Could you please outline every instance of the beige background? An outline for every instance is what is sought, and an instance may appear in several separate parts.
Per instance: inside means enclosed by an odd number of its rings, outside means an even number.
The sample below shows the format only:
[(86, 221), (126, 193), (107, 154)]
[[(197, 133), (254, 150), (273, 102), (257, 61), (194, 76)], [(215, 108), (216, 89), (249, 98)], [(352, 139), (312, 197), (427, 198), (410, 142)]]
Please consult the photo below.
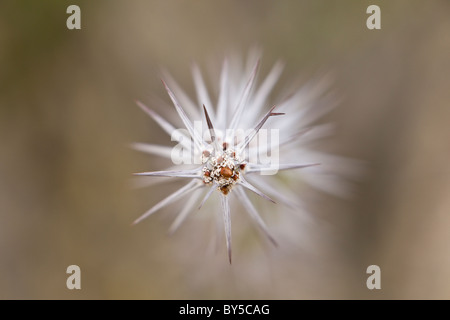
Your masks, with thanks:
[[(82, 30), (70, 31), (66, 29), (66, 3), (61, 1), (4, 1), (0, 6), (0, 299), (133, 299), (300, 299), (347, 298), (370, 299), (450, 299), (450, 170), (450, 89), (450, 5), (449, 1), (197, 1), (72, 1), (82, 9)], [(150, 103), (153, 93), (168, 102), (159, 79), (160, 66), (167, 68), (190, 94), (194, 94), (188, 66), (195, 59), (203, 68), (218, 68), (222, 55), (233, 50), (245, 54), (255, 44), (264, 50), (262, 73), (267, 72), (276, 59), (283, 59), (287, 66), (279, 86), (297, 78), (304, 81), (321, 71), (333, 71), (336, 90), (344, 96), (341, 106), (325, 118), (337, 124), (337, 134), (318, 145), (326, 150), (367, 161), (369, 169), (356, 185), (356, 196), (348, 201), (324, 195), (314, 207), (315, 223), (305, 239), (313, 250), (290, 250), (235, 242), (234, 266), (229, 267), (223, 250), (215, 254), (203, 250), (202, 222), (194, 216), (171, 238), (166, 233), (174, 213), (170, 208), (135, 227), (129, 227), (133, 220), (175, 186), (167, 183), (160, 188), (130, 189), (130, 173), (162, 166), (162, 161), (131, 150), (126, 146), (133, 141), (164, 143), (166, 137), (134, 104), (135, 98)], [(365, 286), (365, 268), (372, 263), (382, 267), (382, 291), (369, 291)], [(66, 290), (66, 269), (69, 264), (78, 264), (82, 271), (82, 291)], [(366, 27), (366, 7), (378, 3), (382, 11), (382, 30), (370, 32)]]

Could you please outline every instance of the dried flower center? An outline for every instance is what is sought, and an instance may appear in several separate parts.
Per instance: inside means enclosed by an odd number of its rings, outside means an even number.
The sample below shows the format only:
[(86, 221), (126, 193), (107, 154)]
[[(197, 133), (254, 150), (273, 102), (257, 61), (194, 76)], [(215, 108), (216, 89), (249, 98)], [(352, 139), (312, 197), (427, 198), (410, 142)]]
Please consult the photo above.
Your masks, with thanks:
[(237, 157), (235, 152), (227, 147), (221, 152), (217, 153), (214, 155), (208, 150), (203, 151), (202, 156), (202, 162), (205, 164), (202, 170), (203, 174), (203, 182), (208, 185), (214, 183), (223, 194), (227, 195), (239, 179), (240, 171), (244, 169), (245, 165), (242, 160)]

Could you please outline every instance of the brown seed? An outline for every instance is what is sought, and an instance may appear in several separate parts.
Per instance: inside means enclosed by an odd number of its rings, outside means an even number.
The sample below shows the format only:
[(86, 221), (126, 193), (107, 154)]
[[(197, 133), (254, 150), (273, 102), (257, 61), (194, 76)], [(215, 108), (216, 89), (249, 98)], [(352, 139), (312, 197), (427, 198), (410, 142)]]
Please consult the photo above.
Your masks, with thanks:
[(220, 190), (223, 194), (227, 195), (229, 192), (229, 190), (227, 186), (222, 186), (221, 188), (220, 186)]
[(236, 174), (231, 177), (231, 178), (236, 181), (238, 178), (238, 174), (237, 176)]
[(210, 177), (210, 171), (205, 171), (204, 175), (208, 177)]
[(210, 156), (210, 152), (208, 150), (204, 150), (203, 153), (203, 154), (205, 157), (209, 157)]
[(227, 167), (223, 167), (220, 171), (220, 173), (223, 177), (228, 178), (229, 178), (233, 175), (233, 171), (229, 168)]
[(228, 143), (227, 142), (223, 142), (223, 149), (224, 151), (227, 150), (228, 146)]
[(240, 169), (243, 170), (245, 169), (246, 165), (247, 164), (240, 164)]

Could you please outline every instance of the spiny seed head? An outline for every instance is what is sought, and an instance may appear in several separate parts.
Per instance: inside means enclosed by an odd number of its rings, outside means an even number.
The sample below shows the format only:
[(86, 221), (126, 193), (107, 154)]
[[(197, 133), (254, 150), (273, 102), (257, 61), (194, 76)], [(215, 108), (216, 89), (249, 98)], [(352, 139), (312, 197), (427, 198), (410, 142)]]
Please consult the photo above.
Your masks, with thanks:
[(202, 179), (205, 184), (210, 184), (214, 183), (224, 195), (228, 194), (239, 179), (239, 173), (241, 166), (242, 160), (236, 157), (236, 152), (227, 146), (227, 149), (214, 155), (204, 159), (204, 166), (202, 170)]
[[(200, 205), (200, 208), (214, 192), (219, 191), (220, 205), (222, 209), (228, 256), (231, 264), (231, 210), (229, 193), (234, 190), (236, 198), (263, 232), (275, 244), (264, 223), (253, 206), (246, 192), (250, 191), (271, 202), (274, 202), (259, 189), (266, 189), (290, 208), (296, 205), (295, 192), (286, 193), (277, 189), (278, 185), (304, 178), (306, 182), (313, 182), (313, 186), (321, 190), (341, 195), (343, 189), (331, 178), (340, 173), (332, 168), (334, 164), (348, 172), (347, 160), (330, 155), (313, 152), (303, 146), (300, 139), (305, 131), (314, 131), (304, 142), (313, 140), (324, 135), (328, 131), (322, 125), (316, 126), (315, 122), (332, 107), (337, 99), (330, 98), (327, 78), (312, 82), (305, 89), (301, 89), (280, 102), (282, 109), (286, 114), (274, 111), (275, 106), (267, 110), (270, 104), (266, 100), (270, 95), (283, 69), (283, 63), (277, 63), (266, 77), (262, 85), (256, 86), (259, 59), (255, 61), (251, 74), (246, 74), (247, 67), (242, 68), (240, 61), (232, 58), (223, 63), (222, 71), (217, 85), (220, 89), (217, 105), (212, 105), (199, 70), (195, 69), (194, 83), (198, 93), (197, 106), (203, 106), (204, 119), (200, 119), (195, 109), (184, 111), (184, 104), (192, 104), (179, 88), (170, 89), (163, 79), (163, 84), (173, 104), (187, 131), (184, 136), (190, 137), (193, 144), (179, 141), (183, 148), (190, 152), (196, 165), (200, 154), (202, 166), (191, 169), (186, 169), (142, 172), (137, 175), (176, 177), (190, 180), (187, 184), (156, 204), (134, 222), (137, 223), (192, 192), (196, 193), (189, 200), (171, 227), (172, 231), (176, 230), (195, 204), (198, 188), (209, 189)], [(292, 172), (292, 179), (273, 180), (274, 184), (262, 178), (250, 183), (244, 175), (257, 174), (274, 174), (280, 170), (287, 170), (304, 168), (318, 164), (318, 162), (327, 162), (326, 171), (315, 170), (305, 171), (302, 175)], [(138, 106), (166, 131), (173, 126), (172, 121), (164, 119), (139, 101)], [(173, 153), (162, 152), (161, 146), (136, 144), (137, 149), (148, 153), (172, 157)], [(209, 131), (209, 137), (202, 135), (202, 129), (195, 126), (195, 121), (206, 120)], [(260, 129), (276, 133), (268, 139), (263, 138)], [(267, 158), (270, 152), (270, 163), (260, 163), (261, 156)], [(244, 135), (232, 133), (237, 129), (243, 129)], [(306, 162), (306, 158), (314, 159), (312, 163)], [(334, 174), (322, 174), (329, 171)], [(300, 233), (295, 230), (295, 236)]]

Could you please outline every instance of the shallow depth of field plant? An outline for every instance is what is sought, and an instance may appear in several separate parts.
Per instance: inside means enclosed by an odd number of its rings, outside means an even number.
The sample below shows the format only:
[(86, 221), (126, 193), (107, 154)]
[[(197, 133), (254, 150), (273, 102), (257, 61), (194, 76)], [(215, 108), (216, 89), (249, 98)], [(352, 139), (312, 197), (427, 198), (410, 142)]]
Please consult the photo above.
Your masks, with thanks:
[[(199, 68), (194, 65), (192, 73), (197, 95), (197, 101), (193, 101), (170, 76), (161, 80), (185, 128), (175, 128), (172, 121), (164, 119), (154, 110), (138, 101), (138, 106), (146, 113), (178, 144), (174, 147), (142, 143), (132, 144), (135, 149), (167, 158), (171, 165), (167, 170), (135, 173), (140, 176), (157, 176), (187, 180), (186, 184), (163, 199), (138, 218), (135, 223), (140, 222), (159, 210), (183, 198), (187, 198), (169, 231), (174, 232), (189, 215), (203, 206), (214, 191), (219, 194), (221, 213), (225, 232), (228, 255), (231, 264), (232, 248), (230, 202), (237, 201), (259, 228), (275, 246), (275, 240), (249, 197), (248, 192), (256, 193), (264, 201), (269, 201), (285, 208), (298, 209), (301, 201), (295, 191), (289, 188), (289, 181), (303, 181), (318, 189), (332, 193), (338, 193), (342, 191), (331, 169), (343, 161), (340, 157), (312, 150), (307, 146), (311, 142), (329, 134), (331, 124), (316, 124), (317, 120), (332, 109), (337, 104), (326, 77), (310, 82), (272, 102), (270, 96), (281, 75), (284, 65), (280, 62), (275, 64), (259, 85), (257, 79), (260, 62), (258, 54), (249, 57), (247, 65), (243, 66), (238, 57), (231, 56), (223, 62), (221, 73), (216, 84), (218, 93), (213, 97), (209, 92)], [(286, 171), (295, 179), (280, 179), (280, 174)]]

